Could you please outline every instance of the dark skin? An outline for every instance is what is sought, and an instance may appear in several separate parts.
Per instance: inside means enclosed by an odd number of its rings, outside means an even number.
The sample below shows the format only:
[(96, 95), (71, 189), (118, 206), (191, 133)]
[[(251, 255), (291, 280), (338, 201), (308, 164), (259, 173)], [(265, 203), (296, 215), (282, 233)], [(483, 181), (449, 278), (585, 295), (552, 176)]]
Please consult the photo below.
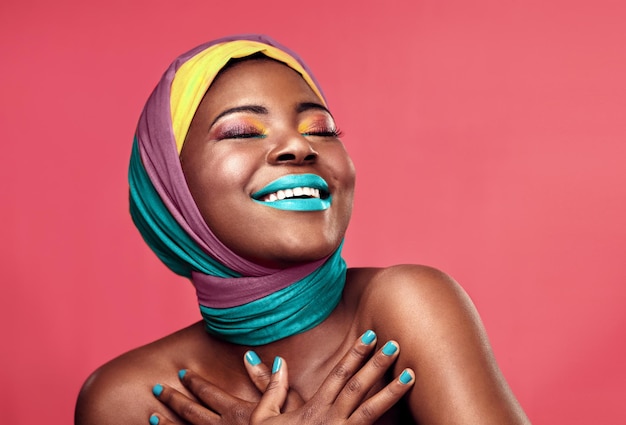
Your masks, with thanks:
[[(202, 322), (128, 353), (104, 365), (89, 378), (79, 396), (76, 413), (76, 424), (145, 424), (154, 412), (163, 423), (176, 423), (213, 424), (248, 423), (258, 425), (305, 423), (353, 424), (529, 424), (526, 417), (499, 371), (477, 312), (462, 288), (445, 274), (425, 266), (406, 265), (387, 268), (349, 269), (341, 302), (324, 322), (309, 331), (262, 346), (248, 347), (226, 343), (204, 332)], [(279, 268), (323, 258), (334, 251), (341, 242), (350, 219), (355, 170), (339, 139), (332, 133), (335, 121), (303, 79), (294, 70), (271, 60), (251, 60), (236, 64), (218, 76), (197, 110), (180, 156), (189, 189), (209, 227), (235, 253), (263, 265)], [(279, 176), (296, 173), (314, 173), (326, 179), (333, 197), (331, 208), (317, 212), (280, 211), (252, 201), (250, 195)], [(273, 375), (264, 364), (253, 366), (242, 361), (246, 352), (252, 348), (267, 365), (278, 355), (284, 360), (283, 367)], [(377, 340), (367, 347), (359, 339), (366, 329), (376, 330)], [(386, 357), (379, 350), (390, 339), (400, 350)], [(415, 379), (404, 385), (397, 378), (405, 369)], [(157, 382), (165, 388), (157, 400), (150, 390)], [(177, 376), (179, 369), (188, 371), (182, 381)]]

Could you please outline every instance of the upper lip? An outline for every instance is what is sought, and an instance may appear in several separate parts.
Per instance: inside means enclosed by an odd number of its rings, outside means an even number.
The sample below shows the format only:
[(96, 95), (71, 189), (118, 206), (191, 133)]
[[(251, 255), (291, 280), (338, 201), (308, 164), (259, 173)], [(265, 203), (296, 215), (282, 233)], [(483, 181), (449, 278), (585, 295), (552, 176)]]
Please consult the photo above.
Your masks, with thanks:
[(271, 182), (258, 191), (252, 194), (253, 198), (258, 200), (262, 197), (280, 190), (293, 189), (297, 187), (308, 187), (320, 190), (322, 197), (328, 196), (328, 184), (323, 178), (315, 174), (287, 174)]

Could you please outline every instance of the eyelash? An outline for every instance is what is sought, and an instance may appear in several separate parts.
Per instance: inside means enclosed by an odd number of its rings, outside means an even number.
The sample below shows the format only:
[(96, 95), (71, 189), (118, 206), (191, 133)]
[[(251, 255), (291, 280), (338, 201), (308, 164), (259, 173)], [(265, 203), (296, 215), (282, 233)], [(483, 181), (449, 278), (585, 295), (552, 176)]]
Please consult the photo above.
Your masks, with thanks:
[(302, 133), (303, 136), (332, 137), (335, 138), (340, 138), (343, 134), (343, 133), (340, 129), (336, 128), (332, 129), (326, 129), (314, 130)]
[[(250, 126), (236, 126), (225, 129), (218, 137), (219, 140), (228, 139), (264, 138), (267, 136), (264, 131)], [(316, 137), (339, 138), (344, 134), (339, 128), (333, 128), (331, 129), (313, 129), (309, 131), (301, 133), (304, 137)]]
[(236, 126), (227, 129), (220, 134), (219, 137), (220, 140), (225, 139), (235, 139), (258, 138), (262, 138), (266, 137), (265, 132), (256, 128), (249, 126)]

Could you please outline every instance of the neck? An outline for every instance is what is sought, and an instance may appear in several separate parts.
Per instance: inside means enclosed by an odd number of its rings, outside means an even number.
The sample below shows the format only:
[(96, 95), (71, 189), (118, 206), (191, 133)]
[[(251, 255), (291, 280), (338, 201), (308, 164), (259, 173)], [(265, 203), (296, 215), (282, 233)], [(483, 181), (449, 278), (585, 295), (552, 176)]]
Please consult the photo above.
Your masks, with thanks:
[[(210, 350), (218, 349), (221, 353), (237, 353), (233, 355), (218, 355), (219, 367), (242, 376), (247, 379), (247, 375), (242, 367), (242, 359), (247, 350), (253, 350), (266, 365), (270, 366), (276, 356), (282, 357), (288, 364), (290, 376), (294, 377), (290, 384), (295, 385), (309, 380), (313, 380), (327, 376), (329, 371), (349, 349), (354, 339), (349, 335), (353, 317), (348, 311), (345, 304), (342, 300), (328, 317), (319, 325), (307, 331), (287, 337), (265, 345), (253, 346), (232, 344), (208, 334)], [(218, 361), (216, 358), (212, 364)]]
[[(214, 308), (200, 304), (200, 309), (208, 332), (226, 341), (242, 345), (257, 346), (272, 343), (282, 339), (308, 331), (323, 322), (331, 313), (340, 301), (345, 283), (346, 271), (345, 261), (341, 257), (341, 246), (336, 252), (311, 273), (283, 288), (245, 304), (226, 308)], [(224, 279), (231, 288), (237, 288), (238, 279), (254, 280), (263, 285), (272, 285), (272, 279), (264, 278), (238, 278)], [(194, 278), (194, 285), (199, 286)]]

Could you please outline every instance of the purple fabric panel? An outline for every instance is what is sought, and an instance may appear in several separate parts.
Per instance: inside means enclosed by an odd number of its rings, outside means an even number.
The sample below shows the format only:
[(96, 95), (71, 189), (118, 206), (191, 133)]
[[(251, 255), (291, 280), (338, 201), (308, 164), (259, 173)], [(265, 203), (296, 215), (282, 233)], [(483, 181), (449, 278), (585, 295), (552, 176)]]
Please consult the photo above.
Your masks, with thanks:
[(258, 276), (270, 273), (274, 270), (261, 267), (240, 257), (233, 253), (218, 240), (206, 225), (188, 189), (182, 170), (172, 131), (169, 99), (171, 82), (175, 71), (171, 67), (157, 86), (145, 107), (138, 126), (138, 137), (144, 166), (155, 188), (171, 214), (182, 227), (203, 250), (231, 269), (243, 275)]
[(170, 96), (171, 84), (178, 68), (190, 58), (217, 42), (211, 42), (183, 54), (170, 65), (147, 102), (138, 124), (138, 135), (144, 166), (154, 186), (168, 209), (175, 219), (203, 250), (231, 269), (245, 276), (261, 276), (274, 273), (276, 270), (263, 267), (239, 257), (219, 241), (206, 225), (189, 191), (181, 168), (171, 123)]
[(228, 279), (192, 272), (192, 279), (195, 285), (199, 304), (210, 308), (227, 308), (239, 306), (260, 299), (286, 287), (315, 271), (319, 267), (327, 260), (323, 259), (312, 263), (308, 263), (300, 266), (282, 270), (274, 274), (260, 277), (245, 277), (233, 279)]

